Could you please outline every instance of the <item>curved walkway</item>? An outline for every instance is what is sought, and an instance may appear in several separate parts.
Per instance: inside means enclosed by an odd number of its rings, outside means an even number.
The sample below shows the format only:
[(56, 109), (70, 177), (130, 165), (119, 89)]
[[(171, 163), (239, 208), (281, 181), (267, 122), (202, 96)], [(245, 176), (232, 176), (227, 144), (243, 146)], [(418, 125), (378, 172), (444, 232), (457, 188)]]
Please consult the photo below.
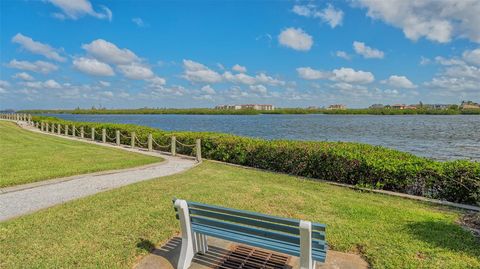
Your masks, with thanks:
[[(30, 184), (0, 189), (0, 221), (2, 221), (23, 215), (72, 200), (138, 182), (179, 173), (187, 170), (197, 165), (196, 161), (189, 158), (166, 155), (159, 152), (150, 152), (142, 150), (120, 147), (123, 149), (149, 155), (161, 157), (166, 160), (156, 164), (126, 169), (87, 174), (77, 176), (44, 181)], [(90, 141), (80, 140), (83, 142), (93, 143), (103, 146), (115, 147), (113, 145), (105, 144)], [(35, 128), (19, 124), (25, 129), (33, 131), (37, 131)], [(66, 139), (79, 140), (71, 137), (59, 136)]]

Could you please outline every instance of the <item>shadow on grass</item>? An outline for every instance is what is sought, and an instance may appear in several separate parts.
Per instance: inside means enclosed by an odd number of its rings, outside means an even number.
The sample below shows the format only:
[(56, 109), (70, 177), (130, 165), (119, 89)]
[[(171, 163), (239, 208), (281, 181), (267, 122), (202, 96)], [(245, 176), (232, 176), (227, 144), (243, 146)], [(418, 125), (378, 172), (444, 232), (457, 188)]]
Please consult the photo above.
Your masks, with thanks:
[(408, 231), (418, 239), (428, 243), (436, 247), (445, 249), (450, 251), (463, 253), (477, 258), (480, 257), (480, 240), (476, 239), (471, 233), (465, 230), (457, 224), (438, 221), (426, 221), (422, 222), (416, 222), (407, 225)]
[(139, 242), (136, 245), (136, 247), (147, 251), (150, 252), (154, 251), (155, 249), (155, 245), (150, 240), (142, 238), (139, 238)]

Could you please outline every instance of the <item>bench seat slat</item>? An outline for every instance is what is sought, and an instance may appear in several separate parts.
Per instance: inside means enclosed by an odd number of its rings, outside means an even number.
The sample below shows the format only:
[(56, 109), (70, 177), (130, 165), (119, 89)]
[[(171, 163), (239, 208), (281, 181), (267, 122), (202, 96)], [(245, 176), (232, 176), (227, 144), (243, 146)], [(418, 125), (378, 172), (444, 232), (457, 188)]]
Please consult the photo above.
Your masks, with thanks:
[[(231, 223), (223, 222), (200, 217), (191, 216), (192, 222), (192, 227), (199, 225), (213, 229), (220, 229), (233, 232), (231, 233), (241, 233), (241, 234), (253, 237), (265, 237), (280, 243), (293, 245), (295, 246), (299, 246), (299, 237), (292, 236), (285, 234), (275, 233), (274, 231), (270, 231), (247, 227)], [(320, 240), (312, 239), (312, 248), (320, 250), (325, 250), (325, 241)]]
[(299, 228), (276, 223), (268, 222), (260, 220), (238, 216), (234, 216), (229, 214), (222, 213), (209, 211), (201, 209), (192, 208), (190, 211), (191, 216), (202, 216), (215, 219), (229, 221), (234, 223), (238, 223), (268, 229), (296, 235), (299, 235)]
[[(238, 232), (234, 232), (227, 229), (223, 229), (215, 227), (211, 227), (204, 225), (200, 224), (192, 225), (192, 230), (195, 232), (222, 239), (250, 245), (283, 253), (295, 256), (299, 256), (299, 246), (263, 237), (255, 236)], [(312, 253), (313, 259), (319, 261), (324, 262), (326, 254), (324, 250), (312, 249)]]

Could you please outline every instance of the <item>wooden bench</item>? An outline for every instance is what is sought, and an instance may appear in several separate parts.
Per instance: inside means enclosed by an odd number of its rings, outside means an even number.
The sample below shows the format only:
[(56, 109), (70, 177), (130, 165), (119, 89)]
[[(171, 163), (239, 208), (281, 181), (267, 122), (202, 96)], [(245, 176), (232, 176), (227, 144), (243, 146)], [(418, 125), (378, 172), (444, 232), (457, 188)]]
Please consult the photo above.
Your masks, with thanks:
[(204, 253), (208, 251), (207, 236), (213, 237), (266, 249), (290, 255), (300, 257), (300, 269), (314, 269), (316, 261), (325, 262), (327, 247), (325, 236), (325, 225), (307, 221), (277, 217), (253, 212), (221, 207), (177, 199), (173, 199), (177, 218), (180, 222), (182, 234), (182, 243), (179, 261), (177, 269), (188, 269), (195, 253)]

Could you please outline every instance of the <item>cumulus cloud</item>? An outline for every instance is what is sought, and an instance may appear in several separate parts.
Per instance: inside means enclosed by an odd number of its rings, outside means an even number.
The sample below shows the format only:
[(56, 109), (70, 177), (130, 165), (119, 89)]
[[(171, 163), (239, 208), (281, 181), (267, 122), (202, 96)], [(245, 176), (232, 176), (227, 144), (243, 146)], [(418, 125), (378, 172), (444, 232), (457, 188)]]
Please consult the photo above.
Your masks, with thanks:
[(418, 1), (414, 0), (392, 1), (364, 0), (360, 0), (356, 4), (367, 9), (367, 15), (372, 18), (381, 20), (389, 24), (402, 29), (406, 37), (415, 41), (423, 37), (430, 40), (442, 43), (450, 42), (452, 38), (466, 38), (474, 42), (480, 43), (480, 9), (480, 1), (474, 0), (450, 0), (446, 1), (430, 0)]
[(235, 83), (240, 83), (249, 85), (254, 84), (257, 82), (256, 78), (249, 75), (243, 73), (233, 74), (232, 73), (227, 71), (227, 72), (224, 73), (223, 76), (226, 80)]
[(278, 37), (279, 43), (283, 46), (296, 50), (301, 51), (309, 51), (313, 44), (313, 37), (308, 34), (301, 29), (291, 27), (284, 30), (280, 33)]
[(73, 60), (73, 66), (78, 70), (89, 75), (100, 76), (112, 76), (115, 74), (111, 66), (96, 59), (90, 58), (81, 57)]
[(336, 51), (335, 55), (340, 58), (342, 58), (346, 60), (350, 60), (351, 59), (350, 55), (349, 55), (344, 51)]
[(13, 77), (13, 78), (20, 79), (26, 81), (31, 81), (35, 79), (32, 76), (25, 72), (19, 72), (21, 73), (16, 73)]
[(408, 89), (418, 88), (417, 87), (417, 85), (416, 85), (410, 81), (407, 77), (403, 76), (393, 75), (388, 78), (388, 79), (381, 81), (381, 83), (390, 85), (391, 86), (395, 88)]
[(166, 79), (163, 78), (158, 76), (155, 76), (155, 77), (147, 79), (148, 82), (150, 82), (150, 86), (155, 87), (157, 87), (162, 86), (166, 84)]
[(252, 93), (264, 96), (265, 95), (267, 94), (268, 90), (264, 85), (253, 85), (249, 86), (249, 90), (250, 89)]
[(479, 66), (480, 66), (480, 48), (478, 48), (474, 50), (469, 50), (465, 51), (462, 55), (464, 60), (469, 63), (472, 64)]
[(37, 41), (35, 41), (31, 38), (27, 36), (22, 35), (21, 33), (17, 33), (12, 39), (12, 42), (15, 43), (19, 44), (22, 48), (32, 53), (42, 55), (49, 59), (51, 59), (56, 61), (63, 62), (67, 59), (61, 56), (60, 56), (56, 49), (53, 48), (47, 44), (42, 43)]
[(41, 81), (30, 82), (26, 82), (25, 81), (24, 86), (31, 88), (38, 89), (60, 89), (61, 87), (61, 85), (57, 82), (54, 80), (51, 79), (43, 82)]
[(304, 79), (309, 80), (327, 79), (327, 78), (331, 77), (331, 73), (313, 69), (310, 67), (301, 67), (296, 69), (299, 76)]
[(132, 64), (124, 65), (120, 65), (118, 66), (118, 70), (126, 77), (130, 79), (138, 80), (142, 80), (147, 79), (154, 77), (154, 74), (150, 68), (137, 63), (130, 63)]
[(353, 42), (353, 47), (356, 53), (361, 55), (365, 58), (376, 58), (380, 59), (384, 58), (384, 52), (381, 51), (377, 49), (375, 49), (365, 45), (365, 43), (356, 41)]
[(335, 8), (332, 4), (327, 4), (327, 7), (319, 11), (316, 6), (312, 4), (307, 5), (294, 5), (292, 11), (298, 15), (306, 17), (319, 18), (324, 22), (329, 24), (331, 28), (335, 28), (337, 26), (341, 25), (343, 20), (344, 14), (342, 10)]
[(148, 26), (147, 23), (144, 22), (142, 18), (136, 17), (137, 18), (132, 18), (132, 22), (139, 27), (144, 27)]
[(247, 72), (247, 68), (244, 66), (238, 65), (240, 64), (235, 64), (232, 68), (232, 70), (238, 72), (242, 73), (246, 73)]
[(200, 63), (190, 60), (183, 60), (184, 72), (183, 77), (188, 80), (193, 82), (197, 82), (216, 83), (222, 81), (222, 76), (217, 72), (210, 69), (206, 66)]
[[(478, 92), (480, 83), (480, 66), (471, 65), (464, 61), (458, 58), (450, 58), (436, 57), (434, 61), (442, 66), (441, 71), (434, 76), (431, 81), (424, 83), (427, 87), (435, 90), (439, 90), (444, 94), (449, 94), (461, 92)], [(462, 56), (469, 55), (473, 51), (465, 51)], [(469, 58), (474, 60), (474, 58)]]
[(114, 64), (131, 64), (129, 63), (140, 61), (139, 57), (134, 53), (126, 48), (122, 49), (118, 48), (115, 44), (102, 39), (98, 39), (93, 41), (89, 44), (83, 44), (82, 47), (89, 55), (103, 62)]
[(206, 85), (201, 88), (201, 92), (206, 94), (211, 95), (215, 94), (216, 92), (210, 85)]
[(40, 61), (33, 62), (23, 61), (19, 61), (15, 59), (12, 59), (7, 65), (8, 67), (23, 70), (31, 71), (45, 74), (49, 73), (58, 69), (58, 68), (59, 67), (54, 64), (48, 62)]
[(327, 79), (335, 81), (350, 83), (358, 83), (363, 84), (370, 83), (374, 81), (374, 75), (370, 72), (362, 71), (360, 70), (358, 71), (351, 68), (345, 68), (343, 67), (339, 69), (335, 69), (331, 71), (324, 71), (316, 70), (312, 68), (308, 67), (301, 67), (297, 68), (297, 72), (300, 77), (304, 79), (310, 80)]
[(255, 76), (257, 83), (261, 83), (270, 85), (275, 86), (279, 86), (287, 84), (285, 82), (285, 81), (280, 80), (267, 75), (268, 74), (263, 73), (259, 73), (259, 74)]
[(52, 4), (60, 9), (61, 9), (62, 13), (54, 13), (54, 16), (59, 19), (71, 19), (76, 20), (86, 15), (89, 15), (99, 19), (106, 19), (110, 21), (112, 20), (112, 13), (110, 9), (105, 6), (100, 6), (101, 12), (98, 12), (94, 10), (89, 0), (47, 0)]
[(104, 81), (99, 81), (99, 84), (103, 87), (108, 87), (112, 84), (110, 82)]

